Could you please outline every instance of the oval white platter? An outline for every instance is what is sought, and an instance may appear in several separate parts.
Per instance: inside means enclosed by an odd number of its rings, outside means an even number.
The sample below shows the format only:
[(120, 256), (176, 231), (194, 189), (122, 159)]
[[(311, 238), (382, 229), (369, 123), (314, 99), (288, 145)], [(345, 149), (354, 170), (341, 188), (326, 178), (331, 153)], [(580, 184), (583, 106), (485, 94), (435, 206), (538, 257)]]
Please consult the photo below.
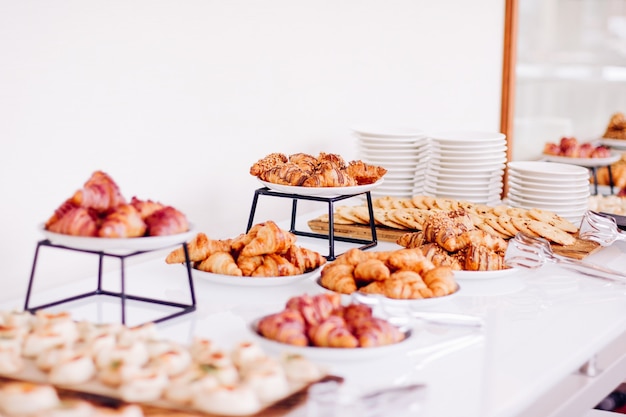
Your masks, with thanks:
[(508, 269), (488, 271), (454, 271), (455, 280), (456, 279), (461, 281), (465, 280), (469, 281), (476, 280), (482, 280), (503, 278), (508, 277), (515, 274), (519, 272), (519, 269), (515, 268), (508, 268)]
[(587, 167), (597, 167), (606, 166), (618, 161), (622, 156), (618, 154), (613, 154), (609, 157), (603, 158), (578, 158), (561, 156), (549, 155), (544, 154), (543, 157), (546, 161), (563, 163), (577, 165)]
[(261, 287), (282, 286), (308, 279), (319, 272), (319, 268), (304, 274), (288, 276), (270, 277), (261, 277), (235, 276), (211, 273), (195, 269), (192, 269), (192, 275), (198, 278), (213, 283), (234, 286)]
[(291, 194), (309, 196), (328, 197), (344, 195), (351, 195), (363, 193), (374, 189), (384, 182), (384, 178), (382, 178), (375, 183), (362, 185), (342, 187), (313, 187), (293, 186), (270, 183), (265, 181), (259, 180), (264, 186), (274, 191)]
[(190, 230), (186, 232), (174, 235), (127, 238), (112, 238), (90, 237), (67, 235), (53, 232), (46, 230), (44, 224), (40, 224), (39, 228), (42, 233), (51, 243), (64, 246), (75, 249), (97, 251), (118, 250), (144, 251), (161, 249), (176, 245), (190, 240), (196, 233), (192, 225), (190, 225)]
[(263, 348), (270, 352), (278, 354), (286, 353), (293, 354), (299, 354), (313, 361), (360, 361), (368, 359), (387, 357), (399, 352), (405, 352), (410, 349), (410, 343), (415, 336), (413, 332), (409, 330), (405, 331), (405, 339), (397, 343), (378, 347), (356, 348), (337, 348), (306, 346), (296, 346), (272, 340), (260, 335), (257, 330), (257, 325), (260, 319), (252, 322), (250, 327), (253, 334)]

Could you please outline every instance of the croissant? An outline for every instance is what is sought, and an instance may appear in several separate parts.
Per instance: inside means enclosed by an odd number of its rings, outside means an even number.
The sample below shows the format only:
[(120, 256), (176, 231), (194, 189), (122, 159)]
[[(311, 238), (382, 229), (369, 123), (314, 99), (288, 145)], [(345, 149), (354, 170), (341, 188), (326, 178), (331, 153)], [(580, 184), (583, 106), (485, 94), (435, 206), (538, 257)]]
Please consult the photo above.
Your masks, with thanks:
[(236, 260), (237, 266), (241, 269), (243, 276), (251, 276), (254, 271), (263, 264), (264, 260), (264, 255), (255, 255), (253, 256), (239, 256)]
[(438, 244), (449, 252), (455, 252), (461, 249), (463, 244), (467, 244), (462, 240), (457, 239), (459, 235), (471, 230), (475, 230), (475, 227), (469, 215), (463, 209), (450, 211), (435, 211), (425, 220), (423, 229), (424, 237), (427, 242), (433, 242)]
[(296, 245), (292, 245), (283, 256), (299, 269), (300, 274), (314, 270), (323, 265), (327, 262), (326, 258), (319, 253), (315, 251), (302, 247)]
[(420, 274), (424, 271), (429, 270), (435, 267), (432, 262), (427, 259), (419, 248), (412, 248), (408, 249), (401, 249), (393, 252), (388, 258), (387, 263), (391, 268), (398, 269), (409, 270), (414, 271)]
[(305, 172), (309, 174), (313, 173), (317, 167), (319, 162), (317, 158), (311, 155), (304, 153), (297, 153), (289, 156), (289, 162), (296, 165)]
[(342, 169), (346, 169), (346, 164), (344, 159), (338, 154), (320, 152), (317, 158), (319, 165), (327, 164), (335, 168)]
[(382, 319), (370, 316), (371, 317), (363, 317), (356, 321), (355, 322), (351, 329), (352, 332), (358, 340), (361, 347), (371, 347), (382, 346), (397, 343), (403, 340), (405, 336), (399, 329), (388, 322)]
[(354, 178), (357, 184), (361, 185), (370, 184), (374, 183), (384, 176), (388, 172), (385, 168), (378, 166), (371, 165), (367, 164), (362, 161), (351, 161), (346, 169), (348, 175)]
[(260, 255), (274, 253), (285, 253), (289, 247), (295, 243), (296, 239), (296, 235), (281, 229), (272, 221), (267, 221), (258, 230), (254, 239), (244, 246), (239, 255), (247, 256)]
[(118, 186), (112, 178), (102, 171), (95, 171), (92, 175), (85, 183), (82, 189), (76, 191), (70, 200), (77, 205), (87, 208), (92, 208), (99, 211), (106, 211), (122, 204), (126, 204), (126, 200), (122, 195)]
[(406, 270), (401, 270), (393, 273), (389, 279), (383, 282), (384, 294), (387, 297), (397, 299), (413, 299), (428, 298), (432, 296), (433, 292), (423, 280), (421, 275), (414, 271)]
[(424, 238), (424, 233), (421, 231), (417, 232), (413, 232), (405, 233), (399, 237), (396, 241), (397, 244), (406, 248), (412, 248), (419, 247), (428, 242)]
[(284, 154), (280, 153), (272, 153), (259, 160), (251, 166), (250, 170), (250, 174), (254, 176), (258, 176), (269, 169), (285, 163), (289, 160)]
[(323, 268), (321, 273), (320, 284), (324, 287), (330, 290), (345, 294), (350, 294), (357, 290), (357, 286), (353, 275), (354, 267), (351, 265), (333, 263)]
[(130, 204), (132, 205), (138, 210), (143, 220), (144, 219), (149, 216), (156, 211), (161, 209), (165, 207), (163, 204), (149, 200), (141, 200), (134, 196), (132, 196)]
[(142, 219), (140, 213), (131, 204), (124, 204), (117, 207), (109, 214), (105, 217), (98, 231), (98, 237), (115, 238), (126, 238), (139, 237), (144, 235), (146, 231), (146, 224)]
[(305, 333), (305, 324), (304, 320), (298, 311), (294, 310), (283, 310), (282, 312), (270, 315), (263, 318), (258, 322), (257, 329), (260, 334), (266, 337), (276, 341), (298, 346), (306, 346), (309, 344), (308, 339)]
[(261, 173), (258, 177), (262, 180), (270, 183), (295, 186), (301, 186), (309, 178), (309, 174), (297, 165), (288, 163), (281, 165), (269, 169)]
[(381, 260), (375, 259), (368, 259), (358, 264), (355, 268), (353, 272), (354, 277), (357, 282), (363, 282), (380, 281), (389, 278), (391, 273), (388, 267)]
[(356, 181), (340, 168), (329, 162), (323, 162), (315, 173), (304, 180), (300, 185), (307, 187), (341, 187), (357, 185)]
[(334, 293), (324, 293), (311, 296), (307, 294), (290, 298), (285, 305), (287, 309), (298, 311), (304, 319), (306, 324), (309, 326), (313, 326), (318, 324), (325, 320), (333, 314), (333, 312), (339, 308), (341, 303), (341, 295)]
[(289, 261), (278, 254), (270, 253), (262, 256), (262, 264), (257, 267), (250, 275), (254, 277), (268, 277), (289, 276), (298, 275), (300, 271), (297, 267), (289, 262)]
[(235, 253), (239, 253), (243, 248), (255, 238), (258, 232), (264, 225), (264, 223), (258, 223), (251, 227), (249, 231), (246, 233), (241, 234), (231, 240), (231, 248)]
[(347, 325), (351, 332), (353, 332), (354, 328), (362, 319), (366, 319), (372, 316), (372, 309), (370, 306), (363, 304), (350, 304), (346, 306), (340, 306), (336, 311), (337, 315), (340, 315), (345, 321)]
[(58, 218), (52, 219), (46, 224), (46, 229), (52, 232), (76, 236), (96, 237), (98, 228), (97, 219), (95, 214), (92, 210), (82, 207), (77, 206), (72, 203), (64, 203), (61, 210), (57, 210), (54, 217), (58, 214)]
[(460, 270), (464, 269), (459, 261), (458, 257), (450, 255), (448, 252), (435, 243), (429, 243), (420, 247), (421, 250), (425, 257), (436, 266), (450, 266), (454, 270)]
[(458, 258), (464, 270), (471, 271), (482, 271), (506, 269), (503, 253), (496, 252), (484, 246), (479, 246), (469, 245), (460, 252)]
[(357, 248), (351, 248), (341, 255), (336, 258), (333, 264), (345, 264), (355, 266), (364, 261), (370, 258), (367, 253)]
[(167, 206), (154, 212), (144, 219), (148, 229), (147, 232), (149, 236), (162, 236), (178, 234), (189, 230), (189, 224), (186, 217), (182, 212), (171, 206)]
[(196, 266), (196, 268), (202, 271), (225, 275), (238, 276), (243, 276), (241, 269), (240, 270), (232, 256), (229, 252), (215, 252)]
[(444, 296), (453, 293), (457, 287), (452, 269), (450, 267), (440, 266), (424, 273), (422, 276), (423, 281), (432, 292), (434, 296)]
[(331, 316), (322, 322), (309, 328), (308, 335), (313, 345), (320, 347), (349, 348), (357, 347), (359, 343), (356, 337), (352, 335), (346, 325), (345, 321), (339, 316)]
[[(205, 233), (199, 232), (192, 240), (187, 243), (188, 252), (190, 261), (195, 262), (200, 262), (207, 258), (212, 254), (216, 252), (230, 252), (230, 240), (215, 240), (209, 239)], [(181, 263), (185, 262), (184, 248), (180, 247), (172, 251), (166, 258), (166, 263), (170, 264), (177, 263)]]

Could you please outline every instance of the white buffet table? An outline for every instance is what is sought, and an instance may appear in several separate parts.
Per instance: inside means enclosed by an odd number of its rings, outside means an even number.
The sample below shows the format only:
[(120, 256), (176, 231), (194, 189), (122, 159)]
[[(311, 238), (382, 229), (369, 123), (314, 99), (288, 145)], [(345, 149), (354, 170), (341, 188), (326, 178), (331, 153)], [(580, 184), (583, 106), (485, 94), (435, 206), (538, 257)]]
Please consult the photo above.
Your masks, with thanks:
[[(626, 285), (612, 284), (547, 265), (542, 270), (524, 271), (503, 278), (461, 283), (461, 292), (453, 299), (430, 306), (429, 310), (476, 314), (484, 317), (487, 326), (479, 331), (432, 325), (418, 325), (406, 351), (364, 361), (324, 362), (333, 374), (343, 376), (347, 386), (363, 392), (377, 388), (414, 382), (426, 384), (420, 414), (411, 413), (406, 410), (390, 410), (386, 415), (419, 415), (434, 417), (582, 416), (626, 378)], [(162, 336), (188, 343), (195, 335), (212, 338), (226, 349), (236, 342), (252, 338), (248, 322), (261, 315), (279, 311), (290, 296), (322, 291), (312, 279), (285, 286), (259, 288), (215, 284), (195, 277), (194, 281), (198, 307), (196, 312), (158, 325)], [(167, 249), (126, 268), (126, 293), (165, 298), (177, 302), (189, 302), (186, 271), (181, 266), (164, 264)], [(100, 322), (119, 321), (120, 311), (118, 299), (92, 298), (57, 307), (56, 310), (70, 310), (76, 319), (87, 319)], [(37, 283), (45, 281), (45, 265), (38, 265), (32, 305), (65, 297), (71, 294), (93, 289), (95, 277), (89, 277), (67, 286), (44, 291), (37, 290)], [(626, 265), (626, 244), (618, 243), (591, 255), (587, 259), (621, 271)], [(164, 307), (137, 306), (131, 302), (127, 311), (127, 324), (140, 323), (162, 314)], [(297, 243), (327, 253), (327, 241), (299, 238)], [(596, 357), (595, 376), (586, 376), (578, 371), (585, 363)], [(119, 282), (119, 271), (105, 273), (105, 282), (114, 290)], [(0, 304), (3, 309), (23, 308), (23, 299)], [(307, 406), (291, 411), (292, 416), (307, 416)], [(380, 242), (374, 250), (398, 248), (395, 244)], [(344, 244), (338, 243), (338, 254)]]

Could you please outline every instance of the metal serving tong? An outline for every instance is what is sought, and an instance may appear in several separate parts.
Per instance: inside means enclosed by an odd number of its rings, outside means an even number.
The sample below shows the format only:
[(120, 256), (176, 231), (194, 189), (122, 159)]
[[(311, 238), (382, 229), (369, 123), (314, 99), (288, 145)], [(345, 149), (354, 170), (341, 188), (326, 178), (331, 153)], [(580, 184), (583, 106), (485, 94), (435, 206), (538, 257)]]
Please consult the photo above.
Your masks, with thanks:
[(549, 262), (557, 264), (565, 268), (594, 277), (606, 279), (622, 283), (626, 283), (626, 274), (599, 265), (565, 257), (554, 254), (549, 242), (543, 238), (530, 236), (519, 231), (509, 242), (505, 256), (505, 262), (507, 266), (535, 269), (540, 267)]
[(466, 314), (450, 313), (445, 312), (417, 311), (406, 309), (406, 311), (402, 311), (402, 315), (390, 313), (385, 307), (385, 301), (383, 295), (373, 294), (365, 294), (354, 291), (351, 298), (357, 303), (364, 304), (377, 309), (383, 318), (395, 325), (402, 327), (407, 326), (410, 319), (420, 320), (432, 324), (478, 328), (482, 328), (485, 324), (483, 318), (476, 316)]
[(583, 217), (579, 231), (579, 237), (586, 240), (590, 240), (598, 243), (603, 246), (608, 246), (619, 240), (626, 240), (626, 233), (619, 229), (614, 218), (610, 216), (601, 214), (594, 211), (588, 210)]

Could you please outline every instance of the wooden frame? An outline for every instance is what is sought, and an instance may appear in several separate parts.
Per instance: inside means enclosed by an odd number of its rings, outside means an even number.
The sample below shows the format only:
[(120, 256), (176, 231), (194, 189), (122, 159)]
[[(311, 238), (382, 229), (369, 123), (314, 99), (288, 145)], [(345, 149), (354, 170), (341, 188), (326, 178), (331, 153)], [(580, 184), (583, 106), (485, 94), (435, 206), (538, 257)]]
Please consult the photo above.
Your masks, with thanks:
[[(502, 75), (501, 103), (500, 124), (500, 131), (506, 135), (507, 143), (507, 160), (510, 160), (513, 147), (514, 136), (513, 132), (514, 126), (514, 119), (515, 85), (516, 81), (515, 74), (516, 59), (518, 20), (518, 0), (505, 0), (504, 33)], [(506, 196), (507, 192), (506, 171), (502, 197)]]

